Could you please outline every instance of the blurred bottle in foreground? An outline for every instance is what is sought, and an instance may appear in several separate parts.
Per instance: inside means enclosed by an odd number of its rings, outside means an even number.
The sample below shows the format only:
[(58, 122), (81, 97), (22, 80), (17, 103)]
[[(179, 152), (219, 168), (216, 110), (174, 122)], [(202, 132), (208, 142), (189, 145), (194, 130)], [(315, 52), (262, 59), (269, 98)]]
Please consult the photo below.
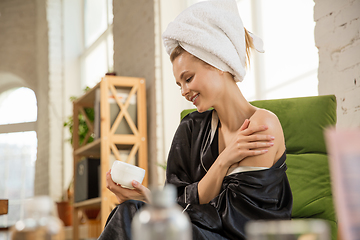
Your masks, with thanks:
[(253, 220), (248, 222), (245, 226), (246, 235), (248, 240), (330, 240), (331, 236), (330, 225), (326, 220), (313, 218), (315, 219), (303, 219), (281, 220)]
[(360, 240), (360, 177), (359, 173), (360, 169), (360, 129), (358, 128), (349, 129), (333, 128), (327, 128), (325, 132), (326, 145), (329, 156), (329, 162), (333, 194), (338, 219), (339, 229), (338, 239), (353, 240)]
[(134, 217), (132, 224), (132, 232), (133, 240), (188, 240), (192, 239), (192, 230), (189, 218), (186, 212), (182, 213), (182, 208), (176, 204), (176, 188), (171, 185), (167, 185), (162, 189), (152, 189), (151, 204), (144, 206)]
[(24, 216), (25, 218), (15, 223), (11, 230), (11, 239), (14, 240), (65, 240), (64, 227), (62, 221), (57, 217), (57, 213), (55, 210), (54, 203), (50, 197), (44, 196), (39, 196), (27, 200), (24, 206), (25, 210)]

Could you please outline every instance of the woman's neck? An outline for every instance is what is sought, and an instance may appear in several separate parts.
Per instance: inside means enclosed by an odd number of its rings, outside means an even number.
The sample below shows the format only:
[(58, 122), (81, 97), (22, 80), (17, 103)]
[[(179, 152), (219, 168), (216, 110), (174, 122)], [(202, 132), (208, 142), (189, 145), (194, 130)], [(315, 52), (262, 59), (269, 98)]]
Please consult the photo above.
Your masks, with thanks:
[(255, 112), (257, 108), (253, 106), (245, 99), (237, 85), (233, 84), (226, 88), (226, 90), (217, 105), (214, 106), (214, 108), (217, 112), (221, 125), (222, 130), (229, 132), (234, 132), (238, 130), (246, 119), (249, 119)]

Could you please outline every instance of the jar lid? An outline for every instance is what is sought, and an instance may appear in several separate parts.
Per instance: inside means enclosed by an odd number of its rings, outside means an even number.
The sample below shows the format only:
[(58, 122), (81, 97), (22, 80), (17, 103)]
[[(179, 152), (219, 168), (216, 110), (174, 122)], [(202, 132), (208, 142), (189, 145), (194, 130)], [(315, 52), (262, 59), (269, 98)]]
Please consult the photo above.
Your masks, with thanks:
[(169, 207), (175, 204), (176, 200), (176, 188), (174, 185), (168, 184), (161, 189), (162, 188), (154, 188), (151, 190), (151, 194), (152, 204), (157, 207)]

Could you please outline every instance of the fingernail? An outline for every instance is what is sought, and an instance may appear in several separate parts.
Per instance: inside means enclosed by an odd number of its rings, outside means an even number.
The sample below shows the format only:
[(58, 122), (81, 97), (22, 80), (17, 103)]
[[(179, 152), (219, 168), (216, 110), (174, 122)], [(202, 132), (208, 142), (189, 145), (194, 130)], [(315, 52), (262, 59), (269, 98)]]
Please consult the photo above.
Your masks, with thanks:
[(133, 180), (133, 185), (134, 187), (138, 186), (139, 183), (137, 181)]
[(273, 136), (271, 136), (271, 139), (274, 140), (276, 138)]

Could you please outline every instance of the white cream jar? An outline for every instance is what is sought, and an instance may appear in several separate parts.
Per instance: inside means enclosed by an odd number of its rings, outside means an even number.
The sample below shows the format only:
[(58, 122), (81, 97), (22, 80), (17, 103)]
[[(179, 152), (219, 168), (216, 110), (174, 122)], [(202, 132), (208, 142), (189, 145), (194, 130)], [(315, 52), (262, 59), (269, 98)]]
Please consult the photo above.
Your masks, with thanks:
[(119, 184), (123, 187), (127, 188), (134, 189), (132, 185), (132, 181), (135, 180), (141, 184), (144, 178), (145, 174), (145, 170), (139, 167), (120, 161), (116, 160), (113, 164), (111, 170), (111, 175), (112, 179), (114, 182)]

